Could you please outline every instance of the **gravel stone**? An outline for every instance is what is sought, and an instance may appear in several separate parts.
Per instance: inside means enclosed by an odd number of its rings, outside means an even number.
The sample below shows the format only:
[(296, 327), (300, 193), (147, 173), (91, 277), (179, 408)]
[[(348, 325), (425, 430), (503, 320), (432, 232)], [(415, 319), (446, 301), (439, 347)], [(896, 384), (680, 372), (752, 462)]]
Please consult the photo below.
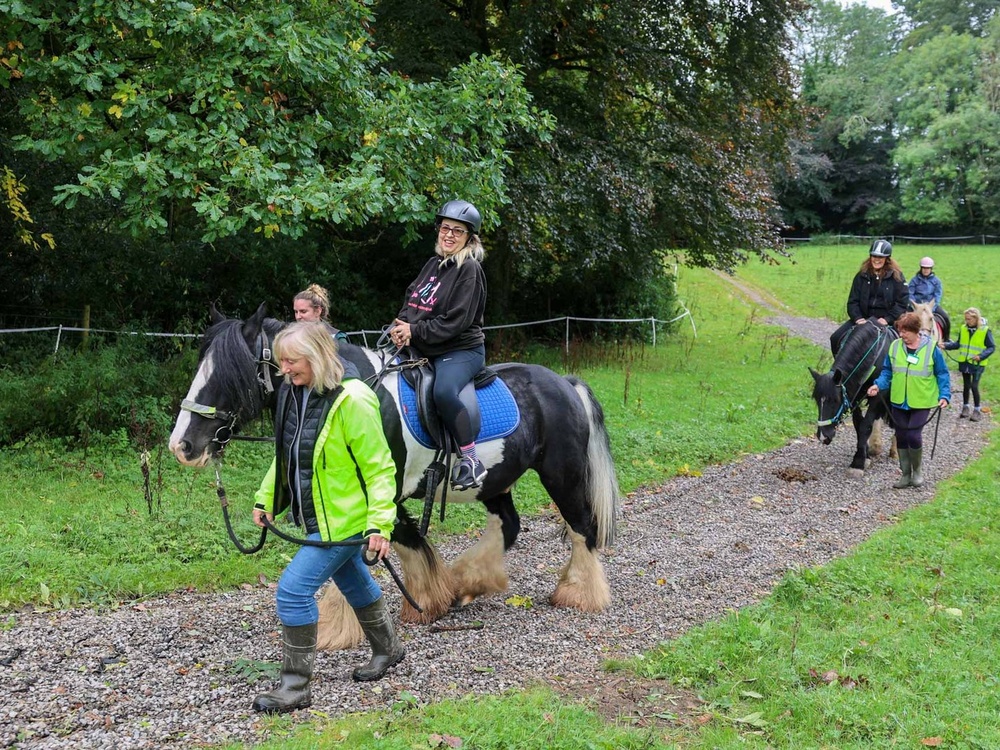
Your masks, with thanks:
[[(992, 418), (976, 423), (957, 419), (957, 408), (943, 413), (934, 458), (925, 453), (925, 485), (919, 489), (891, 490), (899, 469), (887, 456), (878, 457), (862, 478), (847, 476), (855, 439), (848, 424), (829, 447), (805, 437), (766, 454), (744, 456), (734, 463), (636, 491), (623, 500), (620, 542), (603, 557), (614, 600), (609, 611), (595, 615), (553, 608), (547, 602), (567, 553), (556, 514), (524, 519), (521, 537), (506, 557), (512, 595), (531, 598), (531, 608), (505, 603), (505, 596), (492, 596), (450, 613), (437, 625), (456, 626), (481, 621), (484, 629), (433, 632), (430, 626), (401, 625), (407, 656), (384, 680), (371, 684), (353, 683), (350, 670), (368, 660), (367, 648), (317, 655), (312, 710), (331, 716), (388, 707), (401, 700), (429, 701), (472, 694), (493, 694), (542, 682), (581, 698), (613, 685), (607, 692), (628, 693), (620, 677), (601, 672), (606, 658), (634, 656), (693, 627), (764, 598), (787, 570), (824, 563), (845, 553), (909, 508), (932, 498), (937, 482), (949, 477), (981, 452)], [(249, 709), (255, 694), (274, 685), (271, 676), (253, 684), (245, 673), (247, 667), (281, 660), (272, 588), (250, 586), (223, 594), (177, 593), (103, 612), (83, 609), (17, 613), (15, 627), (0, 633), (0, 683), (6, 687), (0, 710), (0, 748), (132, 748), (189, 747), (235, 740), (251, 744), (267, 740), (267, 723)], [(772, 321), (825, 347), (833, 322), (791, 317), (778, 313)], [(401, 595), (381, 567), (378, 571), (392, 611), (398, 615)], [(446, 560), (455, 558), (473, 540), (455, 537), (440, 545)], [(308, 721), (312, 714), (306, 709), (292, 715), (295, 721)]]

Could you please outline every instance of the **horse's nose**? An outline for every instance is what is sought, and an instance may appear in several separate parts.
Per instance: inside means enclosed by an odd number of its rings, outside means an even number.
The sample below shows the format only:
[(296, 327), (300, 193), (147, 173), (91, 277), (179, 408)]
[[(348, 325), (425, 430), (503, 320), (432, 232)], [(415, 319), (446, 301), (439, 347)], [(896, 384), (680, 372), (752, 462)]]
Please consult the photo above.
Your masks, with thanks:
[(189, 441), (183, 439), (173, 442), (170, 446), (171, 452), (179, 459), (188, 458), (192, 447)]

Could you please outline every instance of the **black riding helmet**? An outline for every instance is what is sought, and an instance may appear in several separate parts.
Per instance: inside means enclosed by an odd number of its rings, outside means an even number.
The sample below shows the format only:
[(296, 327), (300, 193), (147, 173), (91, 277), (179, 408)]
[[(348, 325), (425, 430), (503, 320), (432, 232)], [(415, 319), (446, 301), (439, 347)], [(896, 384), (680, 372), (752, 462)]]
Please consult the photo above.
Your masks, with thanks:
[(454, 200), (448, 202), (441, 207), (436, 216), (436, 220), (438, 224), (444, 219), (450, 219), (459, 221), (469, 226), (473, 234), (478, 234), (480, 230), (482, 222), (482, 218), (480, 212), (469, 202), (462, 200)]
[(892, 253), (892, 245), (889, 241), (882, 239), (878, 239), (871, 244), (869, 254), (871, 257), (890, 258)]

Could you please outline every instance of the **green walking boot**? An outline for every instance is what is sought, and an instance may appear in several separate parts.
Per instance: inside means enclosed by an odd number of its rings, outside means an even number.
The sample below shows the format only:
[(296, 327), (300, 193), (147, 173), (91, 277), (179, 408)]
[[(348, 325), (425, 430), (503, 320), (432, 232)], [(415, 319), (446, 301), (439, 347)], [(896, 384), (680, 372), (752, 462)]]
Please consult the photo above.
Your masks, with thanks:
[(311, 706), (311, 689), (310, 684), (314, 666), (317, 641), (317, 623), (312, 623), (302, 626), (284, 627), (282, 632), (283, 658), (279, 686), (274, 690), (257, 696), (252, 705), (254, 711), (268, 713), (283, 713)]
[(911, 462), (911, 449), (898, 449), (898, 459), (902, 474), (899, 480), (892, 485), (894, 489), (901, 489), (911, 486), (911, 473), (912, 469)]
[(371, 659), (367, 665), (355, 669), (352, 674), (354, 681), (374, 681), (384, 676), (388, 669), (402, 661), (405, 655), (405, 650), (397, 634), (385, 605), (385, 599), (383, 595), (372, 604), (362, 608), (356, 608), (355, 612), (363, 631), (371, 646), (373, 654)]
[(910, 450), (910, 457), (911, 471), (910, 484), (914, 487), (920, 487), (923, 483), (923, 479), (921, 474), (922, 454), (922, 448)]

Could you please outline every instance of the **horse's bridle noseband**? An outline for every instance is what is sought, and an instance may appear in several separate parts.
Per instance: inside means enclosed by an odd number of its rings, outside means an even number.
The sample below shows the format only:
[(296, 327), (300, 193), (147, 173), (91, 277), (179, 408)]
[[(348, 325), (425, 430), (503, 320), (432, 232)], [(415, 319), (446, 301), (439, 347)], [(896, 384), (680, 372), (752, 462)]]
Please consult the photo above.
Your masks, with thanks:
[(842, 400), (839, 409), (830, 419), (820, 420), (816, 423), (818, 427), (831, 426), (836, 427), (846, 418), (847, 413), (852, 409), (852, 405), (848, 395), (846, 386), (842, 383), (840, 388), (842, 395)]
[(183, 399), (180, 406), (181, 410), (196, 414), (207, 419), (220, 420), (224, 422), (217, 430), (211, 441), (223, 447), (233, 439), (233, 430), (238, 417), (238, 413), (217, 409), (216, 407), (204, 405), (188, 399)]

